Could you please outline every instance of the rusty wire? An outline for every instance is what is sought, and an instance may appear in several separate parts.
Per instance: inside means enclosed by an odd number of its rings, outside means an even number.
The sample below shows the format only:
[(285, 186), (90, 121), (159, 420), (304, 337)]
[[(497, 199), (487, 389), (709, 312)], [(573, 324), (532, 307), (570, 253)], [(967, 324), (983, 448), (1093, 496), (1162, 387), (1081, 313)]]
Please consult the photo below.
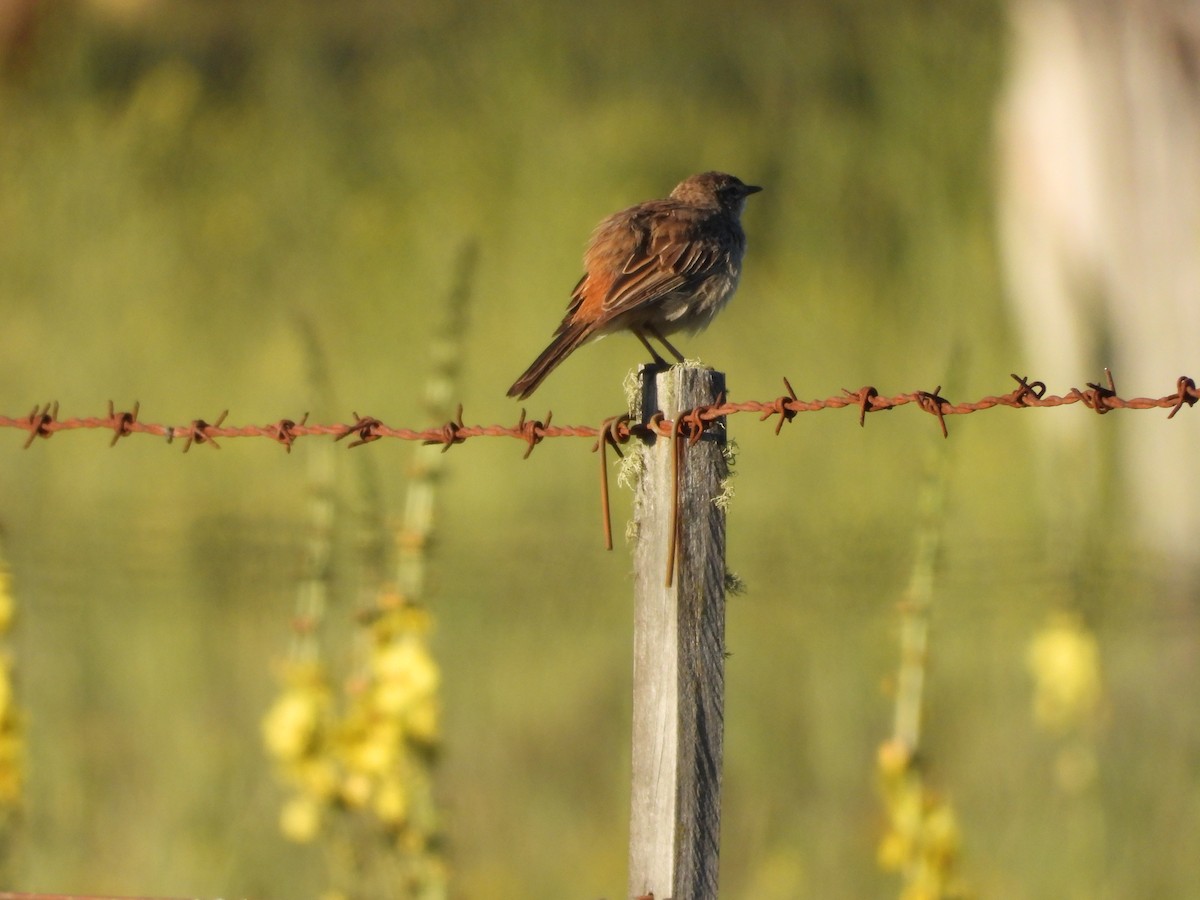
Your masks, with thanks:
[(593, 451), (606, 444), (615, 448), (633, 438), (682, 435), (693, 444), (714, 421), (737, 413), (759, 413), (761, 422), (774, 419), (776, 434), (799, 413), (853, 407), (859, 411), (859, 424), (864, 426), (867, 414), (913, 405), (937, 418), (943, 436), (948, 435), (946, 418), (999, 407), (1019, 409), (1057, 407), (1080, 403), (1102, 415), (1117, 409), (1167, 409), (1172, 419), (1182, 407), (1195, 405), (1200, 395), (1193, 378), (1179, 376), (1174, 393), (1157, 398), (1141, 397), (1126, 399), (1118, 395), (1111, 373), (1106, 369), (1106, 385), (1089, 383), (1086, 390), (1072, 388), (1062, 396), (1048, 394), (1044, 383), (1012, 374), (1018, 386), (1009, 393), (984, 397), (976, 401), (953, 403), (941, 395), (942, 387), (884, 396), (873, 385), (843, 392), (825, 399), (799, 400), (789, 380), (783, 378), (786, 393), (767, 401), (720, 402), (697, 407), (681, 414), (677, 424), (657, 414), (644, 423), (633, 423), (627, 415), (608, 418), (598, 427), (583, 425), (551, 425), (552, 412), (544, 420), (530, 419), (523, 408), (515, 425), (466, 425), (460, 403), (454, 418), (440, 425), (422, 429), (393, 427), (372, 416), (353, 413), (353, 422), (309, 425), (307, 413), (298, 420), (284, 418), (266, 425), (225, 426), (228, 410), (222, 411), (211, 423), (199, 417), (179, 426), (139, 421), (140, 405), (135, 403), (130, 411), (118, 411), (110, 400), (106, 416), (60, 418), (58, 402), (36, 406), (27, 416), (0, 416), (0, 427), (27, 432), (24, 447), (63, 431), (94, 429), (113, 431), (110, 447), (135, 434), (157, 435), (170, 443), (182, 439), (184, 452), (201, 443), (220, 450), (219, 438), (264, 437), (281, 444), (289, 453), (299, 437), (332, 436), (335, 441), (352, 438), (348, 447), (357, 447), (386, 438), (441, 444), (444, 450), (476, 437), (510, 437), (526, 442), (526, 457), (545, 439), (562, 437), (597, 438)]
[(675, 421), (667, 420), (660, 410), (639, 424), (626, 414), (607, 418), (598, 426), (552, 426), (552, 411), (543, 420), (530, 419), (523, 408), (515, 425), (465, 425), (461, 403), (452, 421), (425, 429), (394, 428), (373, 417), (354, 412), (352, 423), (308, 424), (307, 412), (299, 420), (283, 419), (269, 425), (223, 426), (229, 410), (222, 411), (211, 424), (199, 418), (178, 426), (139, 422), (140, 405), (135, 403), (131, 411), (117, 411), (110, 400), (107, 416), (60, 419), (57, 402), (37, 406), (25, 417), (0, 416), (0, 427), (27, 431), (25, 449), (38, 438), (48, 439), (61, 430), (100, 429), (113, 431), (110, 447), (134, 433), (162, 436), (169, 443), (182, 438), (184, 452), (201, 443), (220, 450), (217, 438), (265, 437), (280, 443), (289, 454), (298, 437), (332, 436), (336, 442), (352, 436), (351, 449), (386, 438), (421, 441), (428, 445), (440, 444), (443, 451), (476, 437), (512, 437), (526, 442), (525, 459), (546, 438), (579, 437), (595, 439), (591, 450), (599, 451), (601, 507), (606, 549), (613, 549), (606, 452), (609, 445), (621, 456), (621, 445), (635, 438), (648, 441), (660, 436), (672, 439), (676, 451), (673, 460), (673, 509), (666, 582), (671, 587), (679, 527), (677, 519), (680, 469), (685, 463), (685, 450), (700, 440), (706, 430), (730, 415), (746, 412), (758, 413), (762, 422), (775, 419), (775, 435), (799, 413), (850, 407), (858, 409), (860, 426), (864, 426), (867, 414), (913, 405), (936, 418), (943, 438), (949, 436), (945, 418), (1000, 407), (1019, 409), (1057, 407), (1080, 403), (1101, 415), (1119, 409), (1168, 409), (1171, 419), (1185, 406), (1193, 406), (1200, 397), (1195, 381), (1186, 375), (1177, 379), (1174, 393), (1156, 398), (1141, 397), (1126, 399), (1119, 397), (1111, 371), (1105, 368), (1105, 384), (1088, 383), (1086, 391), (1073, 387), (1065, 395), (1048, 395), (1045, 383), (1013, 374), (1018, 386), (1008, 393), (955, 404), (941, 395), (942, 387), (884, 397), (873, 385), (846, 391), (823, 400), (800, 400), (786, 376), (783, 380), (786, 392), (771, 400), (729, 403), (723, 395), (715, 402), (681, 412)]

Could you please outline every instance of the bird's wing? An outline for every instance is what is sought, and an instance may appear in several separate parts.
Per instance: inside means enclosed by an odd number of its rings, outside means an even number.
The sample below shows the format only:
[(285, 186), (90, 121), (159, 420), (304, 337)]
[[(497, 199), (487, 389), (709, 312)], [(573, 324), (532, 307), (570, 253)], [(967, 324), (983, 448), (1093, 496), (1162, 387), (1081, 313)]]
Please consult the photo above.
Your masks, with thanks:
[(624, 315), (647, 305), (704, 277), (716, 266), (720, 251), (719, 243), (696, 226), (695, 217), (685, 210), (665, 205), (644, 210), (626, 220), (617, 218), (601, 224), (588, 255), (603, 256), (594, 267), (589, 259), (589, 271), (607, 271), (613, 273), (610, 283), (603, 286), (602, 307), (606, 318)]

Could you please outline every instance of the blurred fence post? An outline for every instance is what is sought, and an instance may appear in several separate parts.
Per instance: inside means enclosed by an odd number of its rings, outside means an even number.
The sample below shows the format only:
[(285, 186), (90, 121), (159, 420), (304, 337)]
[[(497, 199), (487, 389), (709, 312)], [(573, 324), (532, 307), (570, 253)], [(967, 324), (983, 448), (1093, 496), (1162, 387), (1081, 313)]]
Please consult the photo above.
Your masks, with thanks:
[[(632, 782), (629, 870), (629, 890), (632, 897), (654, 896), (655, 900), (715, 900), (717, 894), (722, 764), (725, 631), (725, 511), (713, 501), (722, 494), (728, 470), (723, 419), (720, 428), (707, 431), (701, 441), (685, 449), (674, 488), (674, 440), (661, 437), (642, 447), (643, 466), (635, 501), (636, 522)], [(640, 373), (642, 423), (658, 410), (673, 421), (679, 411), (714, 402), (724, 389), (724, 375), (707, 368), (644, 366)], [(667, 587), (671, 527), (676, 529), (675, 570)]]

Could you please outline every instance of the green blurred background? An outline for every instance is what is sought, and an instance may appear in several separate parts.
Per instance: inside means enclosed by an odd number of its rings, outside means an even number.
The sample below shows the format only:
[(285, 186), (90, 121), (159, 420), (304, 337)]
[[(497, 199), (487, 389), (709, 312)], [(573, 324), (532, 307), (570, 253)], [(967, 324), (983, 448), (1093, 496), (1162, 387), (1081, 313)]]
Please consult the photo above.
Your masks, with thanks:
[[(395, 425), (426, 426), (419, 401), (433, 337), (465, 243), (480, 247), (459, 392), (469, 423), (514, 423), (519, 409), (503, 394), (558, 324), (592, 224), (621, 206), (664, 194), (685, 175), (715, 167), (765, 186), (744, 215), (750, 247), (740, 294), (715, 327), (685, 347), (727, 373), (733, 400), (771, 398), (785, 376), (808, 399), (874, 383), (885, 394), (942, 386), (952, 400), (1009, 391), (1008, 373), (1027, 366), (1008, 334), (996, 257), (990, 195), (992, 107), (1003, 72), (1005, 23), (998, 3), (858, 0), (577, 4), (452, 2), (95, 2), (43, 4), (34, 31), (10, 42), (0, 99), (0, 413), (17, 416), (50, 399), (70, 417), (141, 402), (144, 420), (180, 424), (230, 409), (230, 422), (348, 421), (352, 409)], [(860, 430), (853, 411), (801, 415), (776, 438), (750, 414), (729, 422), (740, 450), (727, 556), (748, 589), (729, 603), (723, 897), (894, 897), (900, 882), (875, 864), (885, 818), (876, 792), (875, 751), (890, 729), (899, 614), (920, 528), (920, 496), (931, 471), (945, 483), (923, 753), (930, 781), (955, 804), (964, 843), (963, 877), (984, 897), (1197, 897), (1200, 746), (1193, 645), (1148, 576), (1154, 561), (1123, 548), (1118, 517), (1080, 538), (1047, 535), (1031, 467), (1033, 415), (1086, 415), (1072, 410), (996, 411), (951, 421), (949, 442), (915, 409), (875, 416)], [(0, 433), (0, 513), (22, 618), (15, 644), (22, 702), (29, 713), (28, 803), (5, 878), (16, 889), (152, 895), (314, 897), (324, 885), (319, 853), (286, 843), (276, 825), (281, 796), (259, 746), (259, 720), (275, 691), (271, 665), (285, 652), (306, 527), (308, 440), (288, 456), (268, 441), (225, 441), (220, 452), (135, 436), (110, 451), (106, 433), (66, 433), (21, 452), (24, 432)], [(631, 627), (630, 555), (602, 552), (594, 458), (585, 441), (548, 441), (525, 463), (519, 442), (482, 439), (451, 451), (432, 566), (435, 648), (444, 671), (445, 752), (438, 771), (454, 897), (624, 897)], [(1100, 638), (1104, 700), (1071, 734), (1050, 734), (1035, 721), (1027, 649), (1053, 609), (1080, 610)], [(576, 354), (532, 399), (531, 414), (590, 425), (623, 409), (621, 378), (642, 356), (637, 342), (619, 336)], [(376, 466), (378, 501), (398, 513), (413, 447), (388, 440), (352, 451)], [(316, 332), (333, 395), (308, 377), (315, 361), (297, 321)], [(1063, 753), (1080, 750), (1091, 767), (1083, 779), (1062, 778)], [(344, 618), (353, 615), (354, 553), (343, 552)], [(343, 494), (353, 504), (359, 470), (342, 462)], [(1089, 419), (1102, 446), (1112, 419)]]

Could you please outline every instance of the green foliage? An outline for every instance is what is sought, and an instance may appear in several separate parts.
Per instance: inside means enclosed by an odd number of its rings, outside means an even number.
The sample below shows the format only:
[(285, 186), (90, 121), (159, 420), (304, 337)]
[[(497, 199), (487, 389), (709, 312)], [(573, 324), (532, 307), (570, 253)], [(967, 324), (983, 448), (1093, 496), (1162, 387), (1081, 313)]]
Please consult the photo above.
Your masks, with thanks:
[[(183, 422), (231, 408), (230, 421), (348, 420), (352, 409), (396, 425), (422, 424), (421, 372), (463, 240), (480, 243), (476, 301), (468, 315), (461, 396), (468, 422), (517, 421), (503, 390), (544, 344), (564, 308), (589, 228), (612, 209), (667, 192), (685, 174), (719, 167), (766, 187), (745, 213), (749, 249), (741, 291), (713, 329), (680, 347), (727, 372), (733, 400), (778, 394), (784, 374), (805, 398), (875, 384), (885, 393), (944, 385), (950, 399), (1005, 391), (1014, 360), (1001, 305), (989, 203), (991, 107), (1001, 74), (1003, 28), (999, 5), (983, 0), (612, 4), (103, 2), (46, 4), (32, 51), (5, 69), (0, 92), (0, 394), (9, 415), (56, 398), (68, 416), (141, 401), (145, 417)], [(277, 836), (278, 796), (258, 744), (258, 722), (275, 689), (265, 674), (290, 611), (305, 530), (305, 451), (229, 441), (220, 453), (70, 434), (19, 452), (22, 434), (7, 435), (0, 498), (15, 577), (30, 600), (17, 651), (29, 717), (28, 830), (17, 885), (98, 894), (303, 897), (321, 882), (306, 854)], [(1196, 745), (1197, 717), (1171, 698), (1187, 695), (1190, 652), (1162, 652), (1176, 628), (1125, 557), (1106, 546), (1073, 571), (1045, 557), (1039, 498), (1026, 475), (1028, 414), (1000, 410), (950, 422), (944, 573), (932, 628), (926, 735), (938, 787), (953, 790), (958, 866), (979, 896), (1184, 895), (1200, 877), (1186, 822), (1196, 821), (1194, 781), (1183, 747)], [(628, 799), (629, 558), (602, 552), (594, 462), (582, 442), (553, 440), (522, 462), (519, 443), (479, 441), (446, 454), (445, 516), (430, 573), (446, 754), (438, 773), (453, 892), (459, 897), (622, 896)], [(910, 569), (921, 463), (938, 436), (934, 421), (909, 410), (871, 418), (863, 431), (849, 410), (798, 416), (777, 438), (745, 416), (731, 423), (740, 449), (736, 497), (730, 507), (729, 562), (747, 586), (730, 604), (723, 882), (728, 897), (885, 897), (895, 882), (874, 864), (882, 831), (871, 752), (887, 734), (890, 701), (878, 687), (895, 662), (895, 599)], [(1057, 752), (1031, 719), (1028, 640), (1072, 590), (1086, 600), (1129, 726), (1095, 735), (1098, 776), (1071, 797), (1055, 793)], [(617, 336), (579, 352), (536, 394), (530, 415), (594, 424), (623, 409), (620, 379), (642, 351)], [(408, 447), (382, 441), (353, 451), (379, 460), (381, 508), (398, 509)], [(313, 397), (298, 318), (329, 359), (330, 396)], [(334, 585), (349, 595), (356, 556), (336, 548)], [(614, 520), (628, 513), (628, 495), (614, 494)]]

